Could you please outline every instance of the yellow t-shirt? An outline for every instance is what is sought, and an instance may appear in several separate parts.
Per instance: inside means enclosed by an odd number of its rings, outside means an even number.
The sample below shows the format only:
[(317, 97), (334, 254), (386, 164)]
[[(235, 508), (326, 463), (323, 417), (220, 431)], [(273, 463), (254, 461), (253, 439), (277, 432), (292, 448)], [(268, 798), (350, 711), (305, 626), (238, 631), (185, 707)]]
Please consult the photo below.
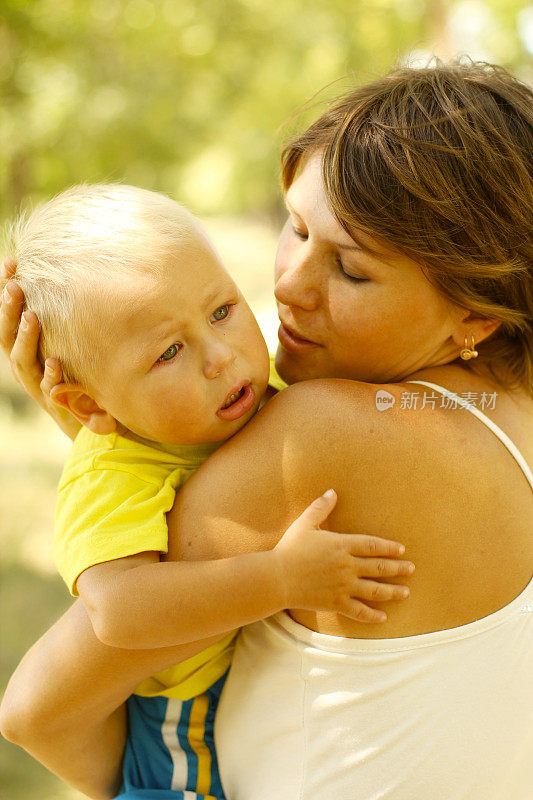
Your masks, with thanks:
[(272, 353), (269, 358), (270, 360), (269, 385), (278, 391), (282, 391), (283, 389), (287, 388), (287, 384), (279, 375), (276, 370), (275, 365), (275, 357)]
[[(167, 512), (172, 508), (176, 492), (194, 472), (221, 443), (211, 443), (189, 446), (168, 445), (149, 442), (129, 433), (127, 438), (116, 433), (102, 436), (83, 428), (77, 436), (66, 463), (59, 483), (55, 523), (54, 558), (60, 573), (73, 595), (77, 595), (76, 582), (82, 571), (96, 564), (146, 551), (168, 552)], [(202, 693), (221, 677), (230, 665), (233, 652), (233, 641), (237, 632), (233, 632), (217, 643), (193, 657), (143, 681), (134, 692), (145, 696), (163, 695), (185, 700)], [(278, 390), (286, 387), (275, 371), (272, 358), (269, 384)]]
[(176, 492), (217, 447), (218, 443), (189, 446), (162, 445), (145, 441), (130, 434), (127, 438), (116, 433), (105, 435), (94, 434), (84, 427), (77, 436), (67, 460), (59, 483), (55, 519), (54, 560), (72, 595), (77, 595), (76, 582), (80, 574), (87, 568), (103, 562), (147, 551), (168, 552), (167, 512), (172, 508)]

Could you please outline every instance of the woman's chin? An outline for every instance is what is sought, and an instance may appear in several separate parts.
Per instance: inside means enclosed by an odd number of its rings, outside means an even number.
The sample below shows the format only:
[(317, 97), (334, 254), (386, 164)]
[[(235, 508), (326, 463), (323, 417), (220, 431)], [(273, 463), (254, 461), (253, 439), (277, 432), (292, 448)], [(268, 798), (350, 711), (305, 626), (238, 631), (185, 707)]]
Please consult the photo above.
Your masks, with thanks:
[(396, 368), (392, 367), (388, 370), (384, 369), (377, 370), (374, 365), (366, 363), (355, 363), (347, 365), (343, 363), (337, 363), (331, 359), (330, 355), (323, 347), (319, 352), (309, 353), (294, 353), (287, 351), (280, 343), (276, 352), (275, 363), (276, 370), (280, 376), (287, 384), (291, 384), (306, 380), (334, 378), (338, 378), (376, 384), (395, 382), (402, 379)]
[(275, 364), (276, 369), (281, 378), (288, 384), (294, 383), (305, 380), (330, 377), (329, 372), (325, 366), (318, 361), (315, 354), (298, 354), (287, 352), (280, 343), (276, 351)]

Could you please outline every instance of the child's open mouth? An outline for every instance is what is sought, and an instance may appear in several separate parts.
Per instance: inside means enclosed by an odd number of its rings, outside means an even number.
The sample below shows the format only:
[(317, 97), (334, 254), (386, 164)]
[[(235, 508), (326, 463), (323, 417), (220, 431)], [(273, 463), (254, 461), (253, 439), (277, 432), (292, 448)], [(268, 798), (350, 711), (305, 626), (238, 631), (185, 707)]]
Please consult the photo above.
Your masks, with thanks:
[(226, 401), (222, 407), (222, 409), (226, 409), (243, 396), (244, 392), (244, 387), (239, 391), (232, 394), (231, 394), (227, 401)]
[(248, 383), (233, 390), (227, 397), (224, 403), (216, 413), (221, 419), (230, 421), (238, 419), (246, 413), (253, 407), (255, 400), (255, 393), (252, 386)]

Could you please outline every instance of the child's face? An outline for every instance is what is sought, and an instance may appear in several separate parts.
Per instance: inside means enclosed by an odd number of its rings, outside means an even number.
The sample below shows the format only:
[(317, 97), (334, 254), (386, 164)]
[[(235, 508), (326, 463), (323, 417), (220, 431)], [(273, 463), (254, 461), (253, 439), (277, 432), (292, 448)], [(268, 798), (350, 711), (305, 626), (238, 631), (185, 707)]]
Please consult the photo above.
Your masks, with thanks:
[(174, 256), (161, 270), (160, 274), (136, 274), (112, 291), (112, 324), (110, 336), (106, 335), (104, 356), (96, 390), (92, 392), (99, 405), (130, 431), (153, 441), (177, 444), (192, 444), (225, 440), (242, 427), (256, 412), (268, 382), (269, 364), (267, 348), (253, 314), (199, 226), (180, 246)]

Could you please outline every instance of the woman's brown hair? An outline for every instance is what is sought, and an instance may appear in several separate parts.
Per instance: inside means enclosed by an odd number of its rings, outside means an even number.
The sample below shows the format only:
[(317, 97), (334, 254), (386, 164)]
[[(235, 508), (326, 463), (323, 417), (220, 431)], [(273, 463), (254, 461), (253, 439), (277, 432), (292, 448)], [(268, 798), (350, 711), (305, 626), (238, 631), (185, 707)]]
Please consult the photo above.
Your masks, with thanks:
[(507, 388), (522, 386), (533, 394), (533, 91), (501, 67), (471, 62), (437, 66), (424, 69), (400, 68), (337, 99), (327, 111), (282, 152), (282, 185), (286, 192), (307, 155), (323, 151), (323, 176), (331, 209), (343, 228), (357, 241), (358, 230), (367, 233), (419, 263), (428, 279), (450, 300), (480, 316), (501, 320), (501, 326), (478, 347), (479, 358), (468, 363), (472, 369), (489, 374)]

